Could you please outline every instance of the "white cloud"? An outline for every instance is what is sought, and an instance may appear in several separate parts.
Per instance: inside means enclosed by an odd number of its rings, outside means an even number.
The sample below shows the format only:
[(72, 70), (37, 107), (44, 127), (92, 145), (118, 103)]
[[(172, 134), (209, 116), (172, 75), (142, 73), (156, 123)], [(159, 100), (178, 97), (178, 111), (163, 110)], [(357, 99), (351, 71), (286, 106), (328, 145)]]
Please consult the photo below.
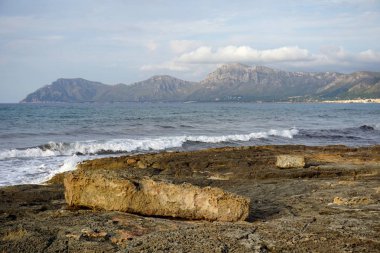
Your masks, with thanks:
[(356, 65), (371, 63), (380, 63), (380, 53), (369, 49), (365, 51), (354, 53), (346, 51), (343, 47), (325, 47), (321, 49), (320, 53), (315, 55), (315, 61), (312, 62), (312, 65), (316, 66), (329, 65), (343, 66)]
[(156, 50), (158, 46), (156, 42), (154, 41), (148, 41), (145, 45), (147, 49), (151, 51), (155, 51)]
[(370, 49), (359, 53), (358, 55), (358, 59), (361, 61), (368, 62), (375, 62), (379, 63), (380, 61), (380, 52), (376, 52)]
[(214, 50), (210, 47), (200, 47), (193, 51), (183, 54), (178, 57), (178, 62), (191, 63), (212, 63), (235, 62), (249, 62), (266, 63), (273, 62), (296, 61), (309, 61), (313, 60), (313, 56), (310, 54), (308, 50), (297, 47), (282, 47), (273, 49), (263, 50), (259, 50), (252, 48), (248, 46), (235, 46), (231, 45), (224, 47), (218, 48)]
[(170, 42), (170, 46), (171, 50), (175, 53), (183, 53), (187, 51), (192, 50), (202, 45), (200, 43), (199, 41), (191, 40), (173, 40), (171, 41)]
[(255, 49), (248, 46), (235, 46), (231, 45), (226, 47), (215, 48), (203, 46), (191, 51), (182, 54), (170, 61), (167, 61), (161, 64), (142, 66), (141, 70), (149, 71), (156, 70), (185, 71), (192, 71), (200, 65), (214, 65), (235, 62), (253, 64), (266, 64), (272, 66), (285, 67), (290, 66), (302, 69), (316, 67), (327, 67), (335, 69), (338, 67), (361, 67), (371, 63), (380, 64), (380, 53), (373, 50), (368, 50), (356, 53), (348, 52), (342, 47), (331, 46), (321, 48), (319, 53), (313, 53), (306, 49), (295, 47), (284, 47), (262, 50)]

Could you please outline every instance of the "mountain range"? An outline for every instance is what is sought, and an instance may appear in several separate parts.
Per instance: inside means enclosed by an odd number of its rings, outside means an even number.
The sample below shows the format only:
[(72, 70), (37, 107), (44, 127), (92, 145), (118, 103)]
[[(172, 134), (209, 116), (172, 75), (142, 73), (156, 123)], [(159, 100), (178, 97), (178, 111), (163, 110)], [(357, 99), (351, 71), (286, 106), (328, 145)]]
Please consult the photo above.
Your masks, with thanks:
[(380, 72), (372, 72), (364, 71), (345, 74), (334, 72), (289, 72), (270, 68), (263, 66), (250, 66), (237, 63), (222, 65), (200, 82), (192, 82), (179, 79), (168, 75), (154, 76), (146, 80), (128, 85), (124, 84), (108, 85), (99, 82), (89, 81), (81, 78), (67, 79), (61, 78), (50, 84), (43, 87), (28, 95), (20, 103), (69, 102), (143, 102), (206, 101), (261, 101), (265, 102), (274, 101), (311, 101), (368, 98), (380, 98)]

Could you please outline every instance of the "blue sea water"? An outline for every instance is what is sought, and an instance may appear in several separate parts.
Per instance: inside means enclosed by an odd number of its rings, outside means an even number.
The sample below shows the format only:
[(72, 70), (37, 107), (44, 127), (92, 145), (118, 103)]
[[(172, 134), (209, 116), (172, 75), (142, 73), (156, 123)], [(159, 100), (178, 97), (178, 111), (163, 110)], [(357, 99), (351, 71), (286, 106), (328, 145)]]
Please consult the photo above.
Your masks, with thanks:
[(239, 103), (112, 103), (106, 104), (84, 103), (82, 104), (0, 104), (0, 186), (28, 183), (41, 183), (57, 173), (73, 169), (77, 163), (83, 160), (99, 157), (167, 150), (194, 150), (212, 147), (252, 145), (291, 144), (318, 145), (341, 144), (351, 146), (362, 146), (380, 144), (380, 104), (335, 104)]

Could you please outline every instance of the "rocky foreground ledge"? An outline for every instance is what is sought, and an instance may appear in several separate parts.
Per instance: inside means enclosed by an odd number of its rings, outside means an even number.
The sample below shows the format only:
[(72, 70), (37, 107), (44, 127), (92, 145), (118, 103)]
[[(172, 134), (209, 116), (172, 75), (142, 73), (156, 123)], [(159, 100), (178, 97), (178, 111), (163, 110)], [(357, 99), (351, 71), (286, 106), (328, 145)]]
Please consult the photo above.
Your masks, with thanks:
[[(24, 185), (0, 188), (0, 252), (234, 252), (380, 252), (380, 146), (353, 148), (341, 146), (316, 147), (294, 146), (264, 146), (260, 147), (225, 148), (188, 152), (178, 152), (140, 155), (87, 161), (79, 165), (77, 171), (55, 177), (48, 185)], [(143, 189), (164, 189), (163, 185), (172, 187), (185, 186), (192, 190), (213, 189), (223, 196), (236, 197), (249, 206), (247, 214), (242, 213), (237, 222), (230, 222), (203, 214), (198, 217), (195, 212), (186, 213), (181, 219), (166, 217), (156, 211), (167, 204), (152, 208), (139, 202), (138, 210), (127, 214), (128, 209), (117, 209), (122, 205), (107, 188), (99, 189), (99, 179), (108, 182), (132, 182), (131, 189), (145, 195)], [(69, 194), (66, 187), (66, 202), (64, 194), (63, 177), (68, 184), (84, 187)], [(78, 194), (87, 187), (91, 189), (85, 194), (89, 203), (75, 202), (84, 196)], [(101, 198), (95, 199), (102, 192), (110, 195), (103, 195), (103, 203), (112, 207), (99, 205)], [(178, 198), (178, 203), (186, 204), (185, 198)], [(225, 214), (227, 209), (220, 209), (220, 214)], [(152, 209), (156, 212), (139, 212)], [(226, 207), (237, 207), (230, 203)], [(190, 194), (193, 201), (195, 195)], [(198, 218), (210, 220), (194, 220)], [(178, 210), (184, 209), (179, 205)]]

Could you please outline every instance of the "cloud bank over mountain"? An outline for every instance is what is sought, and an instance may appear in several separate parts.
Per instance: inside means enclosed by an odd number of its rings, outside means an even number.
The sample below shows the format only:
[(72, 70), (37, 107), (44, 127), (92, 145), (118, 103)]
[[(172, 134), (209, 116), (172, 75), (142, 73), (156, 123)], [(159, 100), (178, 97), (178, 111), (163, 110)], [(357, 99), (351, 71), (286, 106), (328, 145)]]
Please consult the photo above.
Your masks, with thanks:
[(140, 69), (145, 70), (153, 70), (166, 69), (174, 71), (189, 71), (194, 64), (215, 64), (239, 62), (250, 64), (270, 64), (274, 65), (278, 64), (299, 67), (322, 67), (331, 66), (333, 69), (339, 66), (344, 67), (350, 66), (360, 69), (370, 64), (380, 65), (380, 53), (370, 49), (356, 53), (352, 53), (345, 50), (341, 47), (326, 47), (317, 53), (313, 53), (306, 49), (297, 46), (289, 47), (284, 47), (260, 50), (247, 46), (237, 46), (229, 45), (229, 46), (214, 48), (206, 46), (202, 46), (188, 52), (183, 53), (173, 60), (154, 65), (145, 65)]

